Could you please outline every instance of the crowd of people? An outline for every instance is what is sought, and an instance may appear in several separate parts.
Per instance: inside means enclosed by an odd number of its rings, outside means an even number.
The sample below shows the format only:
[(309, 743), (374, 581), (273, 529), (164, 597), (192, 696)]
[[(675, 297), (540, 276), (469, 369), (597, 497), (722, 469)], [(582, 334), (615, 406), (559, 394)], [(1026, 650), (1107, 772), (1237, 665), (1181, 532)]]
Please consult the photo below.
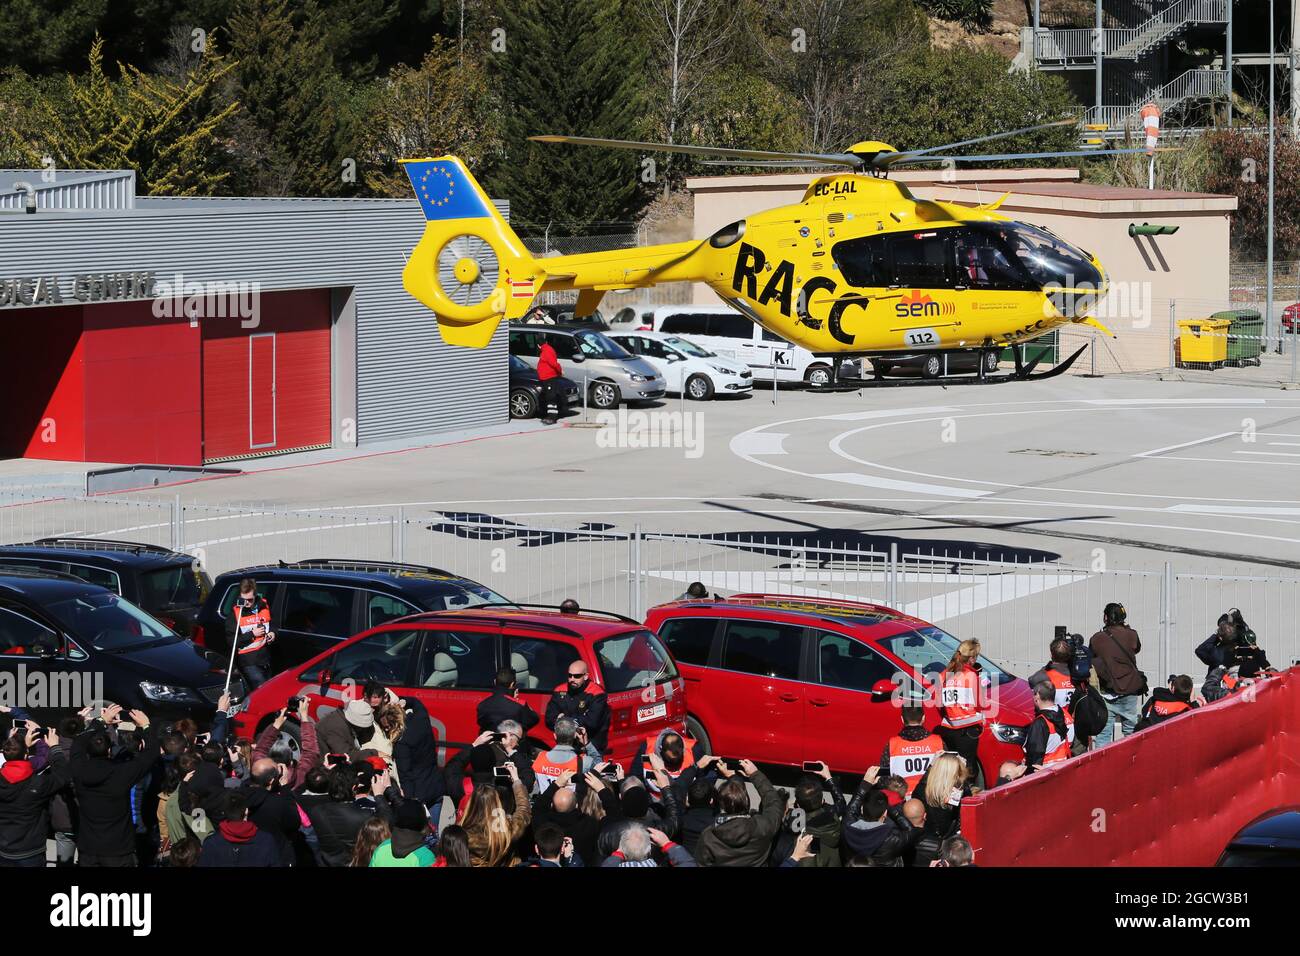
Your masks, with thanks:
[[(808, 762), (794, 787), (780, 789), (750, 760), (718, 757), (676, 730), (648, 738), (626, 766), (604, 756), (610, 713), (581, 660), (570, 665), (567, 684), (539, 715), (520, 697), (514, 670), (501, 668), (494, 691), (478, 705), (480, 736), (441, 765), (431, 717), (421, 704), (375, 682), (316, 723), (303, 700), (291, 699), (255, 741), (230, 737), (230, 697), (223, 697), (208, 732), (186, 719), (162, 728), (144, 713), (111, 706), (65, 718), (54, 728), (39, 727), (20, 709), (3, 708), (14, 726), (0, 748), (0, 866), (45, 866), (51, 836), (58, 865), (205, 867), (676, 867), (971, 866), (974, 852), (961, 832), (961, 806), (968, 797), (1107, 743), (1112, 736), (1149, 727), (1239, 688), (1270, 669), (1238, 611), (1229, 612), (1197, 653), (1210, 670), (1199, 692), (1187, 675), (1173, 675), (1144, 702), (1147, 681), (1135, 662), (1141, 644), (1121, 605), (1106, 606), (1103, 627), (1085, 645), (1078, 635), (1060, 635), (1050, 643), (1048, 663), (1030, 678), (1037, 712), (1023, 735), (1024, 760), (1002, 764), (996, 781), (984, 781), (976, 753), (983, 730), (979, 642), (963, 641), (939, 679), (941, 723), (929, 731), (921, 701), (902, 702), (899, 731), (884, 746), (877, 764), (843, 786), (825, 762)], [(556, 740), (550, 749), (529, 749), (529, 732), (543, 721)], [(454, 822), (442, 823), (447, 801), (454, 807)], [(297, 735), (281, 733), (291, 720)]]

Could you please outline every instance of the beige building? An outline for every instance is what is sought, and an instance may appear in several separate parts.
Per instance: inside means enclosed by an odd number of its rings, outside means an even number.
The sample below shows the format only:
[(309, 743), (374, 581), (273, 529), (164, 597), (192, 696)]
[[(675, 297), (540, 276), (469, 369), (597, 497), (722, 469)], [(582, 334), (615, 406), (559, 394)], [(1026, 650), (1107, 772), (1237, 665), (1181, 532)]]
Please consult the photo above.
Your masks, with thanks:
[[(1111, 291), (1096, 314), (1117, 336), (1112, 340), (1084, 326), (1073, 326), (1062, 333), (1062, 348), (1070, 350), (1087, 340), (1095, 345), (1074, 369), (1079, 372), (1143, 371), (1170, 366), (1176, 319), (1197, 318), (1231, 307), (1229, 285), (1229, 224), (1238, 201), (1230, 196), (1100, 186), (1082, 183), (1075, 169), (1019, 169), (897, 172), (890, 177), (905, 184), (919, 198), (975, 205), (990, 202), (1009, 192), (998, 213), (1047, 228), (1100, 258), (1111, 280)], [(686, 185), (694, 197), (694, 236), (702, 240), (722, 226), (770, 207), (800, 202), (813, 174), (792, 174), (689, 178)], [(1129, 237), (1128, 225), (1147, 223), (1180, 227), (1175, 235)], [(706, 285), (696, 284), (693, 301), (699, 304), (715, 304), (719, 299)]]

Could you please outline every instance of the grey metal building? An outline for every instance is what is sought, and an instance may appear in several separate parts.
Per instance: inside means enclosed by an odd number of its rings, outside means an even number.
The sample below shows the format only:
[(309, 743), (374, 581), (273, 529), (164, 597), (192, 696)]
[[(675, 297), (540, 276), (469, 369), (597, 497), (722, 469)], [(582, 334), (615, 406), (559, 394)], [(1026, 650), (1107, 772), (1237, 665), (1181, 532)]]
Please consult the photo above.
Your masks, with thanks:
[[(121, 354), (151, 348), (175, 351), (180, 366), (199, 370), (202, 404), (226, 397), (226, 389), (213, 390), (214, 375), (236, 383), (245, 372), (230, 366), (247, 351), (249, 388), (257, 391), (265, 372), (271, 376), (268, 404), (248, 399), (248, 450), (232, 438), (216, 448), (205, 430), (201, 460), (218, 460), (287, 451), (276, 418), (287, 420), (304, 401), (291, 397), (295, 358), (308, 340), (293, 315), (282, 328), (265, 322), (276, 309), (302, 311), (304, 302), (328, 303), (328, 344), (321, 338), (312, 355), (328, 350), (329, 439), (301, 447), (358, 445), (502, 423), (508, 418), (506, 338), (501, 332), (486, 350), (455, 349), (442, 343), (433, 314), (405, 293), (400, 280), (406, 256), (421, 236), (425, 221), (415, 200), (169, 198), (122, 195), (121, 174), (69, 181), (61, 191), (39, 190), (35, 214), (21, 212), (24, 190), (12, 188), (20, 180), (41, 186), (39, 170), (0, 174), (0, 317), (10, 342), (42, 342), (42, 325), (73, 308), (81, 312), (41, 357), (36, 393), (56, 379), (50, 402), (60, 407), (65, 433), (82, 429), (81, 450), (66, 445), (53, 452), (34, 436), (51, 415), (33, 399), (0, 445), (2, 454), (82, 460), (148, 460), (150, 446), (162, 457), (192, 457), (189, 442), (171, 451), (164, 435), (151, 446), (119, 445), (122, 425), (100, 429), (104, 401), (122, 401), (125, 415), (138, 408), (121, 379), (143, 377), (133, 388), (158, 390), (151, 400), (166, 405), (169, 383), (189, 396), (178, 403), (192, 413), (193, 389), (184, 376), (173, 381), (165, 356), (126, 366)], [(253, 290), (262, 304), (262, 322), (229, 315), (185, 317), (181, 290), (215, 290)], [(35, 386), (30, 377), (0, 386), (0, 399), (10, 408)], [(131, 447), (135, 455), (103, 458), (104, 448)], [(143, 426), (166, 430), (166, 418), (150, 416)], [(84, 423), (67, 422), (80, 402), (85, 411)], [(108, 326), (134, 327), (135, 333), (108, 334)], [(320, 386), (311, 386), (309, 404), (320, 400)], [(79, 373), (85, 378), (79, 388), (64, 384)]]

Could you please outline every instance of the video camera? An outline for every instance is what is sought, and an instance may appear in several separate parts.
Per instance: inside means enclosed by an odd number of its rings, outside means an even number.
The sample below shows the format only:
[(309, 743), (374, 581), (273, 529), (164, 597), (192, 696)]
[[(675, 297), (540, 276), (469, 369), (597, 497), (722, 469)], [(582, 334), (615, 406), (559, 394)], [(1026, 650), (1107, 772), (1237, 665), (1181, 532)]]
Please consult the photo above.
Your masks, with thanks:
[(1255, 633), (1246, 623), (1239, 609), (1231, 608), (1225, 613), (1230, 619), (1235, 643), (1240, 647), (1253, 647), (1257, 645), (1257, 638)]
[(1071, 647), (1071, 658), (1069, 664), (1071, 679), (1076, 683), (1087, 683), (1091, 677), (1092, 659), (1092, 652), (1085, 641), (1081, 634), (1069, 634), (1067, 626), (1057, 625), (1055, 629), (1054, 640), (1065, 640)]

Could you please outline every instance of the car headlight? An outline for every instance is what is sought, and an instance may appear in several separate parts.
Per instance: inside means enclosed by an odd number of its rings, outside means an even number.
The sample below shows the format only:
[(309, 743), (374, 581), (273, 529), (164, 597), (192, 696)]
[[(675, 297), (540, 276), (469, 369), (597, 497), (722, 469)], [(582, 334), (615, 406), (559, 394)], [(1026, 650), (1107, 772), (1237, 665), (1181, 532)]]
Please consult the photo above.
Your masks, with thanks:
[(737, 371), (718, 365), (709, 366), (719, 373), (736, 376)]
[(1027, 728), (994, 722), (990, 725), (990, 729), (996, 739), (1001, 743), (1014, 744), (1023, 744)]
[(646, 376), (634, 373), (631, 373), (630, 376), (631, 381), (638, 383), (647, 381)]
[(142, 681), (139, 686), (144, 696), (151, 701), (165, 703), (201, 703), (202, 699), (197, 693), (188, 688), (147, 681)]

